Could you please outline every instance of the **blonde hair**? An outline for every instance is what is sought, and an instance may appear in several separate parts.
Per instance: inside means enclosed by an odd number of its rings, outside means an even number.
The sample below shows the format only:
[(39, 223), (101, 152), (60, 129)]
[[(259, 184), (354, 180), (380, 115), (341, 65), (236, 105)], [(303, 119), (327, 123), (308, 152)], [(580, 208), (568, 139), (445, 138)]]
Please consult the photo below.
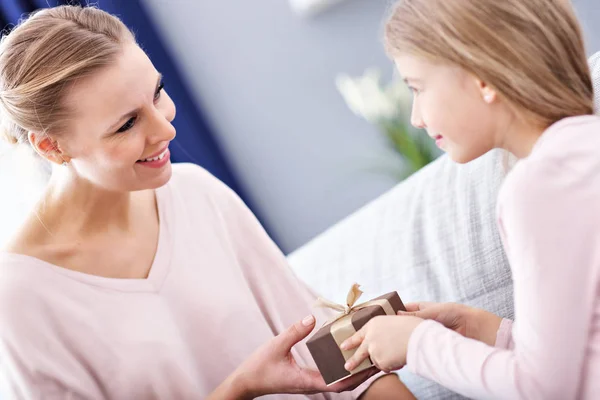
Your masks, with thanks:
[(459, 66), (493, 87), (519, 115), (530, 117), (537, 123), (547, 126), (565, 117), (592, 114), (594, 109), (593, 86), (586, 57), (582, 32), (570, 3), (564, 0), (401, 0), (395, 5), (385, 27), (385, 45), (388, 55), (393, 58), (401, 54), (409, 54), (436, 63), (448, 63)]
[(8, 35), (3, 35), (0, 44), (0, 121), (2, 130), (1, 134), (12, 143), (26, 143), (29, 131), (40, 133), (58, 133), (63, 128), (71, 113), (64, 100), (71, 85), (77, 80), (90, 75), (111, 64), (122, 49), (122, 44), (129, 40), (135, 41), (134, 36), (118, 18), (96, 8), (72, 6), (59, 6), (34, 12), (25, 20), (20, 22)]

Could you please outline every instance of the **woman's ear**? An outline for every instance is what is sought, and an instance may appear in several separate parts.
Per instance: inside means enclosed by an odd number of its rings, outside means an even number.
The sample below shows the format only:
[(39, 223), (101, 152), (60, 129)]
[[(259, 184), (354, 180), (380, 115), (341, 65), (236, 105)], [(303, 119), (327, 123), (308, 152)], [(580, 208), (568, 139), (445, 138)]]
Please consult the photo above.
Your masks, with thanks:
[(69, 157), (63, 154), (59, 146), (57, 141), (53, 140), (52, 137), (45, 133), (40, 134), (33, 132), (28, 132), (28, 139), (32, 147), (40, 156), (49, 161), (58, 164), (62, 164), (70, 161)]

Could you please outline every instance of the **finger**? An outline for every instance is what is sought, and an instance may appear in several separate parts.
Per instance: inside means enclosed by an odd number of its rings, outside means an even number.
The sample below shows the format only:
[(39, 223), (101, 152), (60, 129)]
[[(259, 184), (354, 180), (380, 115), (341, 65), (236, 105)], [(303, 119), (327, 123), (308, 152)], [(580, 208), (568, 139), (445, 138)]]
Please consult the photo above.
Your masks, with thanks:
[(363, 341), (354, 354), (346, 363), (344, 366), (345, 370), (351, 371), (355, 369), (359, 365), (366, 359), (369, 357), (368, 347), (367, 342)]
[(343, 342), (342, 343), (340, 347), (343, 350), (350, 350), (357, 347), (362, 343), (364, 339), (365, 331), (363, 328), (356, 333), (352, 336)]
[(411, 303), (405, 304), (406, 311), (411, 312), (415, 312), (420, 311), (438, 304), (439, 303), (431, 302), (414, 302), (416, 303)]
[(397, 315), (402, 316), (416, 316), (418, 313), (418, 311), (411, 312), (403, 311), (399, 311), (398, 310)]
[(295, 344), (307, 337), (309, 333), (313, 330), (315, 323), (315, 316), (309, 315), (301, 321), (297, 322), (276, 337), (277, 345), (282, 354), (287, 354)]

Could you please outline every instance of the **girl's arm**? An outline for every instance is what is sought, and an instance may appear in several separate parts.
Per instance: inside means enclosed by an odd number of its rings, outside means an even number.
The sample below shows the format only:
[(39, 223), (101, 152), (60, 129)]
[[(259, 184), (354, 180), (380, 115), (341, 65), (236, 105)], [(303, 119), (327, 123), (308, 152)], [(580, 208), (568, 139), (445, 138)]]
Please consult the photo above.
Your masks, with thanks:
[[(417, 328), (410, 339), (408, 351), (408, 368), (415, 372), (469, 397), (520, 399), (530, 398), (559, 399), (576, 398), (582, 381), (584, 361), (597, 290), (600, 255), (597, 244), (600, 238), (597, 203), (600, 194), (593, 174), (584, 179), (585, 175), (574, 171), (585, 167), (578, 158), (576, 164), (543, 160), (517, 166), (505, 184), (500, 200), (501, 232), (513, 271), (516, 321), (512, 329), (515, 348), (511, 350), (492, 347), (471, 339), (467, 339), (433, 321), (426, 321)], [(573, 133), (566, 130), (559, 134), (566, 135)]]

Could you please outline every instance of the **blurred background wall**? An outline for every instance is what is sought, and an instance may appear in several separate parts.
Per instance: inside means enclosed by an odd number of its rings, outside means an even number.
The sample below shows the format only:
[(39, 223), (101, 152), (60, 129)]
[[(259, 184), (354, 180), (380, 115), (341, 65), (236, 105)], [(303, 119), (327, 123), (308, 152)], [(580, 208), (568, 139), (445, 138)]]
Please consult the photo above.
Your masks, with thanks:
[[(257, 214), (284, 252), (292, 251), (355, 210), (399, 182), (390, 172), (397, 160), (376, 128), (352, 113), (335, 87), (335, 79), (341, 72), (359, 76), (369, 67), (379, 67), (386, 79), (392, 75), (393, 67), (382, 50), (381, 31), (389, 0), (345, 0), (324, 12), (307, 18), (294, 13), (288, 0), (264, 0), (257, 2), (245, 0), (98, 0), (91, 3), (118, 15), (137, 33), (143, 46), (165, 76), (166, 87), (178, 106), (178, 138), (173, 147), (174, 161), (191, 161), (203, 165), (237, 191)], [(600, 0), (574, 0), (575, 6), (583, 24), (590, 53), (600, 50)], [(5, 22), (16, 22), (22, 11), (65, 2), (59, 0), (0, 0), (0, 11)], [(6, 157), (0, 173), (9, 174), (15, 164)]]
[[(390, 76), (393, 67), (383, 52), (381, 41), (382, 22), (390, 3), (386, 0), (347, 0), (312, 18), (301, 18), (293, 13), (286, 0), (263, 0), (257, 3), (244, 0), (197, 1), (171, 0), (144, 0), (178, 62), (196, 98), (203, 108), (239, 178), (284, 250), (291, 251), (395, 184), (396, 180), (377, 169), (386, 163), (385, 144), (374, 127), (352, 114), (335, 88), (334, 79), (338, 73), (362, 74), (366, 68), (376, 66)], [(585, 28), (590, 52), (600, 50), (600, 0), (575, 0), (575, 5)]]

